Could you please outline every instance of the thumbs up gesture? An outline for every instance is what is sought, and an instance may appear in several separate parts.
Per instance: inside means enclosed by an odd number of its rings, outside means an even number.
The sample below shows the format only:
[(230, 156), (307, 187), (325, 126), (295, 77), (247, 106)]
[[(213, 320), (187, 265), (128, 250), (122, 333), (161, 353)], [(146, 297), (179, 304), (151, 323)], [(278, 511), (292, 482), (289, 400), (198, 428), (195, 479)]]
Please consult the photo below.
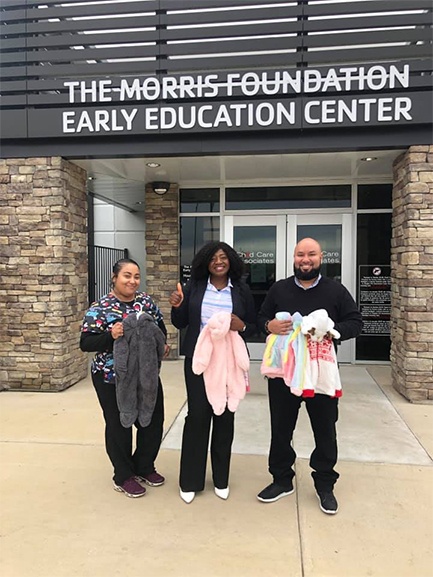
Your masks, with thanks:
[(179, 281), (177, 284), (176, 291), (172, 292), (169, 298), (169, 303), (170, 303), (172, 307), (178, 308), (182, 303), (184, 299), (183, 288), (182, 290), (182, 285)]

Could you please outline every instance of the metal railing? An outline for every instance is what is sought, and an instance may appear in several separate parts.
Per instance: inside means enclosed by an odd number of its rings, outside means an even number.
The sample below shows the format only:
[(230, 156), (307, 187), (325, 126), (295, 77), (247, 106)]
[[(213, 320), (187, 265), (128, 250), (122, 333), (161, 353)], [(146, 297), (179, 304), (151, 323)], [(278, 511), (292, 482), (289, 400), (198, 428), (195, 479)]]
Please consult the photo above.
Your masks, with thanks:
[(124, 258), (128, 258), (128, 249), (118, 249), (93, 245), (89, 245), (88, 250), (88, 293), (89, 303), (93, 302), (109, 292), (111, 288), (111, 281), (113, 265), (120, 259)]

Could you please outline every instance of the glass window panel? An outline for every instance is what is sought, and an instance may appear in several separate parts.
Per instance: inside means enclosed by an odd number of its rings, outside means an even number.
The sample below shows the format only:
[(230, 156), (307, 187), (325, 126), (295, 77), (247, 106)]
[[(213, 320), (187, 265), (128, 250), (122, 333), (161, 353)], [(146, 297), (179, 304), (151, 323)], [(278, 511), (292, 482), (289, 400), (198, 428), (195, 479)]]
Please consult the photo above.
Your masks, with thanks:
[(295, 186), (273, 187), (260, 187), (226, 188), (226, 210), (277, 209), (312, 208), (338, 208), (351, 206), (351, 185), (328, 185), (326, 186)]
[(183, 188), (180, 191), (180, 212), (219, 212), (220, 208), (219, 197), (220, 199), (220, 192), (219, 188), (201, 188), (199, 189)]
[(219, 217), (213, 216), (201, 216), (197, 217), (181, 217), (180, 222), (180, 253), (181, 279), (184, 283), (190, 278), (190, 265), (195, 255), (205, 243), (210, 241), (219, 240), (220, 236), (220, 230)]
[(358, 209), (392, 208), (392, 184), (364, 184), (358, 186)]
[(322, 274), (335, 280), (341, 283), (341, 265), (342, 243), (342, 225), (338, 224), (332, 224), (328, 225), (298, 225), (297, 230), (297, 242), (304, 238), (311, 238), (315, 239), (320, 243), (323, 253), (323, 259), (321, 269)]
[[(200, 216), (196, 217), (180, 217), (180, 280), (184, 285), (190, 277), (191, 271), (191, 263), (195, 255), (206, 242), (220, 240), (220, 219), (216, 216)], [(180, 330), (180, 354), (183, 354), (183, 346), (185, 330)]]
[[(378, 214), (372, 213), (370, 214), (359, 214), (357, 218), (357, 298), (364, 316), (364, 325), (363, 332), (356, 340), (356, 360), (389, 361), (390, 349), (389, 316), (390, 283), (385, 279), (389, 276), (391, 248), (391, 213)], [(361, 287), (361, 279), (365, 283), (364, 275), (375, 269), (374, 274), (378, 273), (380, 268), (384, 281), (383, 287), (375, 288), (373, 307), (368, 308), (363, 294), (361, 303), (361, 288), (365, 291), (365, 286)]]
[[(250, 287), (255, 304), (256, 311), (258, 312), (269, 289), (275, 281), (276, 275), (276, 238), (277, 230), (276, 226), (235, 226), (233, 230), (233, 246), (243, 259), (245, 264), (245, 281)], [(248, 338), (249, 342), (265, 342), (265, 335), (259, 332)]]

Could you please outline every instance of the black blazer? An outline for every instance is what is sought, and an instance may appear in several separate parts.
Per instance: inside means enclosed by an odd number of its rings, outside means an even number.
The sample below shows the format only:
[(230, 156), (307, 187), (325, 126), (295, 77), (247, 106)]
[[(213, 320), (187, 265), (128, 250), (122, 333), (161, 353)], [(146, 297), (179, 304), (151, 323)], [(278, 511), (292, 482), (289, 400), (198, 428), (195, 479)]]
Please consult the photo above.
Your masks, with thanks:
[[(181, 352), (187, 357), (192, 357), (194, 352), (196, 342), (200, 333), (201, 317), (201, 308), (203, 299), (207, 285), (208, 278), (198, 281), (190, 281), (183, 289), (184, 295), (184, 299), (180, 307), (171, 309), (171, 320), (173, 325), (178, 329), (187, 329)], [(256, 313), (253, 298), (249, 286), (242, 281), (231, 281), (233, 286), (231, 292), (233, 307), (233, 313), (243, 320), (246, 326), (246, 330), (239, 333), (244, 339), (256, 331)]]

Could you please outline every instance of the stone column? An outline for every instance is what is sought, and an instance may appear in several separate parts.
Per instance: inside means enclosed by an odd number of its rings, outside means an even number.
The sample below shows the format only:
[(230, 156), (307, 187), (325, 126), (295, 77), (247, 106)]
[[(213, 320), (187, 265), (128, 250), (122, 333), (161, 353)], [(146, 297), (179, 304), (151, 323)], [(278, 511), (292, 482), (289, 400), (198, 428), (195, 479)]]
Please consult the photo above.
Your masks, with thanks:
[(59, 391), (74, 384), (87, 375), (87, 355), (78, 350), (79, 328), (87, 303), (87, 235), (86, 174), (83, 169), (59, 157), (42, 158), (17, 158), (0, 160), (0, 318), (0, 381), (4, 388), (24, 390)]
[(179, 253), (180, 249), (179, 236), (179, 196), (177, 186), (172, 185), (167, 193), (161, 196), (156, 194), (151, 187), (147, 187), (145, 193), (145, 211), (146, 267), (146, 290), (156, 302), (162, 311), (168, 332), (167, 342), (171, 345), (170, 358), (178, 358), (178, 332), (170, 322), (170, 314), (171, 308), (168, 301), (170, 293), (174, 290), (179, 279)]
[(393, 224), (391, 252), (392, 298), (391, 319), (391, 357), (393, 386), (411, 402), (425, 402), (433, 400), (433, 146), (412, 146), (409, 150), (398, 157), (394, 163), (393, 214)]

